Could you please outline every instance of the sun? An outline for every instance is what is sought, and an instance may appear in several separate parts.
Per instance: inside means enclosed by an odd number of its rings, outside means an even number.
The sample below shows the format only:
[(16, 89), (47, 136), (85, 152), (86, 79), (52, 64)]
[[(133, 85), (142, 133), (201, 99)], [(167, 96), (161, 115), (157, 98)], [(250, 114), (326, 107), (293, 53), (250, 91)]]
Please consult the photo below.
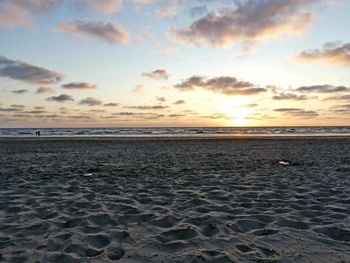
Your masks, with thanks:
[(250, 98), (249, 98), (242, 96), (237, 96), (227, 99), (220, 104), (220, 108), (224, 111), (229, 119), (229, 121), (228, 125), (232, 125), (233, 124), (236, 126), (245, 126), (250, 124), (249, 117), (253, 114), (254, 110), (254, 109), (248, 106), (251, 102)]

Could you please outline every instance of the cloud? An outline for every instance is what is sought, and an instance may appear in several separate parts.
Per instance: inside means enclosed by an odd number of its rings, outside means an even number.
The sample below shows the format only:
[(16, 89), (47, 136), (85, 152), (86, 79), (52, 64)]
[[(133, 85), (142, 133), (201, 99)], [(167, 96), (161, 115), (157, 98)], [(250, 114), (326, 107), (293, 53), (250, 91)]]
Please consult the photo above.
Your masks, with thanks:
[(81, 89), (79, 90), (88, 89), (96, 89), (97, 87), (97, 85), (88, 83), (86, 82), (71, 82), (73, 83), (69, 83), (62, 85), (62, 88), (69, 89)]
[(170, 75), (166, 70), (162, 69), (159, 69), (149, 72), (142, 73), (142, 76), (158, 80), (164, 79), (168, 79), (170, 76)]
[(48, 101), (65, 102), (68, 101), (74, 101), (74, 98), (71, 96), (64, 94), (60, 94), (62, 95), (54, 96), (47, 98)]
[(299, 95), (291, 93), (281, 93), (281, 94), (273, 96), (273, 99), (276, 100), (293, 100), (298, 101), (310, 99), (305, 95)]
[(17, 94), (23, 94), (28, 92), (28, 90), (26, 89), (21, 89), (17, 90), (13, 90), (12, 93)]
[(32, 27), (33, 25), (31, 18), (32, 15), (43, 13), (64, 2), (64, 0), (2, 0), (0, 3), (0, 25), (7, 27), (18, 27), (16, 26)]
[(118, 11), (119, 11), (122, 6), (123, 2), (123, 0), (84, 0), (85, 5), (91, 9), (92, 9), (105, 14), (110, 15)]
[(22, 109), (26, 107), (24, 105), (14, 104), (10, 106), (13, 108), (21, 108)]
[(174, 102), (174, 105), (181, 105), (186, 103), (185, 100), (178, 100)]
[(306, 63), (319, 62), (330, 65), (335, 66), (341, 66), (350, 67), (350, 43), (343, 44), (337, 43), (326, 43), (322, 48), (318, 49), (312, 49), (303, 51), (298, 54), (295, 58), (296, 61)]
[(138, 85), (134, 87), (133, 90), (134, 92), (138, 92), (143, 90), (144, 88), (144, 86), (142, 85)]
[(40, 86), (42, 87), (38, 87), (37, 91), (36, 89), (36, 94), (50, 93), (54, 93), (55, 92), (53, 88), (45, 86)]
[(211, 115), (208, 115), (200, 116), (200, 118), (209, 119), (217, 120), (218, 119), (223, 119), (232, 120), (232, 117), (229, 117), (223, 114), (215, 114)]
[(10, 27), (19, 27), (17, 26), (29, 27), (29, 28), (33, 26), (32, 22), (28, 13), (24, 10), (12, 4), (6, 3), (0, 3), (0, 24), (1, 26)]
[(124, 107), (130, 109), (143, 110), (161, 110), (169, 108), (169, 106), (159, 105), (154, 105), (152, 106), (126, 106)]
[(109, 107), (116, 107), (120, 105), (119, 103), (107, 103), (102, 106)]
[(197, 87), (202, 88), (206, 90), (227, 95), (254, 95), (263, 92), (267, 91), (265, 88), (257, 87), (253, 84), (249, 82), (241, 81), (233, 77), (224, 76), (207, 79), (203, 77), (199, 76), (193, 76), (174, 86), (176, 89), (184, 91), (193, 90)]
[(242, 108), (254, 108), (258, 106), (258, 104), (254, 103), (250, 103), (252, 104), (243, 104), (238, 107)]
[[(117, 112), (112, 114), (114, 116), (122, 117), (126, 117), (142, 119), (149, 120), (163, 118), (164, 116), (163, 114), (153, 113), (131, 112)], [(127, 120), (126, 118), (125, 120)]]
[(299, 35), (305, 32), (310, 24), (315, 20), (309, 9), (312, 4), (319, 2), (318, 0), (248, 0), (244, 1), (236, 1), (236, 8), (226, 8), (209, 13), (204, 17), (194, 22), (186, 28), (172, 31), (178, 41), (187, 44), (206, 44), (214, 46), (227, 46), (248, 41), (257, 41), (274, 38), (283, 35)]
[(274, 111), (279, 112), (285, 113), (293, 116), (296, 117), (308, 118), (315, 117), (319, 116), (319, 115), (316, 111), (300, 109), (301, 108), (277, 108), (279, 109), (274, 109)]
[(0, 55), (0, 77), (10, 78), (11, 79), (21, 81), (32, 84), (51, 84), (59, 82), (64, 78), (63, 74), (36, 66), (20, 61), (11, 60), (4, 57)]
[(111, 23), (95, 21), (64, 21), (60, 23), (56, 29), (57, 31), (62, 32), (68, 33), (89, 39), (96, 40), (98, 41), (112, 44), (117, 43), (127, 43), (129, 39), (128, 35), (121, 26), (115, 25)]
[(206, 13), (207, 11), (207, 7), (204, 5), (200, 5), (202, 6), (195, 6), (191, 8), (190, 9), (190, 14), (192, 17), (199, 16), (200, 16)]
[(177, 48), (173, 47), (169, 47), (167, 48), (162, 48), (158, 51), (160, 51), (160, 53), (167, 55), (173, 55), (178, 54), (180, 50)]
[(166, 101), (165, 97), (158, 97), (157, 95), (156, 99), (157, 101), (162, 102), (166, 102)]
[(102, 103), (102, 101), (92, 97), (88, 97), (85, 99), (80, 100), (79, 104), (82, 105), (94, 106), (101, 105)]
[(45, 12), (65, 2), (63, 1), (65, 0), (11, 0), (11, 4), (12, 3), (20, 8), (21, 8), (28, 11), (29, 12), (36, 14)]
[(346, 115), (350, 114), (350, 104), (345, 104), (343, 105), (339, 105), (335, 107), (336, 108), (331, 110), (331, 111), (338, 114), (346, 114)]
[(341, 100), (339, 101), (344, 100), (349, 100), (350, 102), (350, 94), (346, 94), (346, 95), (335, 96), (333, 97), (329, 97), (323, 100)]
[(118, 113), (113, 113), (113, 115), (118, 116), (131, 116), (136, 115), (139, 113), (129, 112), (116, 112)]
[(25, 111), (25, 113), (30, 114), (43, 114), (48, 112), (44, 110), (32, 110), (30, 111)]
[(174, 7), (164, 7), (157, 9), (156, 12), (160, 17), (167, 18), (171, 18), (176, 16), (177, 14), (177, 9)]
[(297, 91), (311, 93), (309, 92), (324, 93), (330, 93), (343, 92), (350, 91), (350, 88), (348, 87), (342, 86), (324, 85), (316, 85), (312, 86), (304, 86), (297, 88)]
[(137, 4), (149, 4), (154, 2), (154, 0), (130, 0), (133, 2)]
[(173, 118), (185, 117), (187, 115), (181, 114), (171, 114), (169, 115), (168, 116), (168, 117)]
[(3, 108), (0, 107), (0, 112), (21, 112), (22, 110), (22, 108), (15, 107)]

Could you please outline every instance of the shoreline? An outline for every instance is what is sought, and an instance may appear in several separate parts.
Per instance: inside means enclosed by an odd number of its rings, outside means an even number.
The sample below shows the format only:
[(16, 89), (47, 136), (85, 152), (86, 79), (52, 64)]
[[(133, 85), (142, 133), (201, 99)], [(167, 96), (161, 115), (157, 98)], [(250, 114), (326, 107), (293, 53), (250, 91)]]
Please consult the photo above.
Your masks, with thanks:
[(291, 134), (280, 135), (272, 134), (274, 135), (258, 134), (254, 134), (250, 135), (244, 134), (238, 135), (213, 135), (193, 136), (189, 135), (181, 136), (156, 136), (152, 135), (148, 136), (42, 136), (38, 137), (34, 136), (6, 136), (0, 137), (0, 141), (76, 141), (140, 141), (157, 140), (161, 141), (186, 140), (276, 140), (283, 139), (283, 140), (300, 139), (350, 139), (350, 134), (297, 134), (289, 135)]

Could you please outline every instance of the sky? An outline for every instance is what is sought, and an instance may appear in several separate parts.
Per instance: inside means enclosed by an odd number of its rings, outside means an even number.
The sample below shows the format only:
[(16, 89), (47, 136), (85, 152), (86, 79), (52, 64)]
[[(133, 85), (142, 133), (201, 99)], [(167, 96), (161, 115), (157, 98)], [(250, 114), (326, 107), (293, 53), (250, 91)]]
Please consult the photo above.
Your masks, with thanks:
[(125, 127), (248, 126), (350, 126), (350, 1), (346, 0), (0, 0), (0, 128), (21, 127)]

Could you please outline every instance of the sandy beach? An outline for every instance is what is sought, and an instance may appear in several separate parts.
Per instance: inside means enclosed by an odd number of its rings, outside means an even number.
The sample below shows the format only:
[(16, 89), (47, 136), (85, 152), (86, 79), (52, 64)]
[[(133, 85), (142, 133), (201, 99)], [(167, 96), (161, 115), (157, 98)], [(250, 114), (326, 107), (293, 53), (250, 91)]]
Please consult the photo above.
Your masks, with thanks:
[(350, 263), (350, 138), (291, 138), (267, 138), (231, 139), (138, 139), (88, 138), (0, 139), (0, 261), (9, 262), (224, 262), (301, 262)]

